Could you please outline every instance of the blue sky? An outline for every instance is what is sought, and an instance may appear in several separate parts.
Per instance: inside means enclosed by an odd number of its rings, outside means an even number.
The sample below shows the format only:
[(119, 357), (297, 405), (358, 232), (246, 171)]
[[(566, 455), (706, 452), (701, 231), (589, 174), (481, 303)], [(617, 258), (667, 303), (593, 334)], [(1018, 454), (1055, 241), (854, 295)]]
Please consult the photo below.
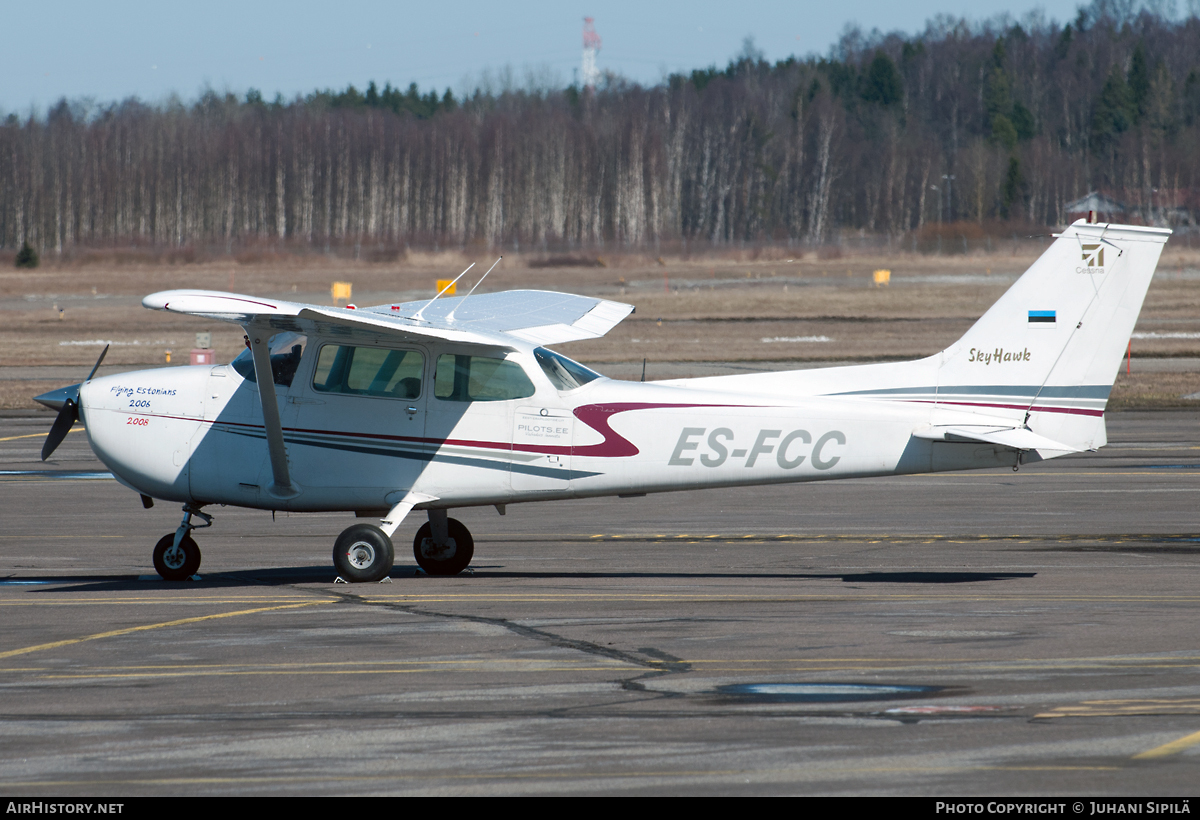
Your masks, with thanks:
[(627, 0), (489, 2), (419, 3), (366, 0), (269, 2), (212, 0), (202, 4), (139, 0), (111, 0), (107, 2), (0, 0), (4, 32), (0, 55), (0, 112), (41, 111), (62, 96), (107, 102), (134, 96), (157, 103), (173, 93), (191, 101), (206, 87), (242, 94), (253, 86), (270, 99), (279, 91), (287, 98), (319, 88), (365, 87), (367, 80), (458, 91), (489, 78), (499, 86), (506, 72), (516, 84), (570, 84), (580, 63), (582, 17), (592, 16), (603, 43), (598, 66), (651, 85), (673, 71), (728, 63), (749, 35), (770, 60), (828, 52), (847, 25), (916, 33), (938, 13), (980, 21), (1005, 12), (1018, 21), (1035, 9), (1060, 22), (1074, 20), (1078, 0), (972, 0), (910, 0), (906, 2), (863, 0), (823, 3), (771, 0), (692, 0), (688, 2)]

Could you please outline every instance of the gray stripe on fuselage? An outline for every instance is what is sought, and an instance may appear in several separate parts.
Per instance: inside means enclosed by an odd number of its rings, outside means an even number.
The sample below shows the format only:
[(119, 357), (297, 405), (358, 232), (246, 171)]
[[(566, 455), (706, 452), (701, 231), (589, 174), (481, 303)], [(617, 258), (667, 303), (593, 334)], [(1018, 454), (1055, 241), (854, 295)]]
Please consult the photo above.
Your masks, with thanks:
[[(285, 443), (351, 452), (430, 462), (434, 461), (506, 472), (569, 480), (596, 476), (602, 474), (594, 472), (538, 467), (490, 459), (456, 456), (391, 448), (371, 447), (363, 445), (350, 445), (342, 443), (312, 441), (285, 437)], [(229, 430), (229, 433), (265, 441), (265, 435), (245, 430)]]
[(947, 386), (906, 387), (852, 391), (827, 394), (836, 396), (869, 395), (987, 395), (1032, 397), (1036, 395), (1043, 398), (1107, 399), (1111, 392), (1111, 386), (1096, 385), (1078, 386), (1047, 386), (1043, 388), (1036, 386), (990, 385), (970, 386), (945, 385)]

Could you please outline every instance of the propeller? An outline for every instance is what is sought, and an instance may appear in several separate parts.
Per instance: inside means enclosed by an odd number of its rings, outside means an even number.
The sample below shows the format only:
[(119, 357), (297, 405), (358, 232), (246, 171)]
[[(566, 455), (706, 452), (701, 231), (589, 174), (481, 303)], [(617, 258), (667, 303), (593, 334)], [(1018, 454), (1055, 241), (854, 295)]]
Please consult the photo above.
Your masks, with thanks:
[(38, 397), (38, 400), (45, 404), (58, 399), (62, 401), (58, 414), (44, 443), (41, 453), (41, 458), (44, 462), (58, 447), (78, 419), (78, 392), (81, 385), (92, 379), (104, 359), (110, 346), (106, 345), (88, 376), (81, 384)]

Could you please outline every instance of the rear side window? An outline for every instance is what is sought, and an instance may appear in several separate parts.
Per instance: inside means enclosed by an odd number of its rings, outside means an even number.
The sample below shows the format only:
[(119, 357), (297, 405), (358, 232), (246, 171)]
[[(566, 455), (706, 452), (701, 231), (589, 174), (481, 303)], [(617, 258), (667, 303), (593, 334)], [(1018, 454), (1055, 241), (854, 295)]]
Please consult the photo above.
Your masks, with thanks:
[(424, 358), (419, 351), (335, 345), (326, 345), (321, 348), (314, 373), (313, 388), (321, 392), (413, 399), (420, 397)]
[(476, 401), (498, 401), (525, 398), (533, 395), (535, 391), (534, 385), (518, 364), (497, 358), (452, 354), (445, 354), (438, 358), (435, 380), (435, 397), (447, 401), (465, 402)]

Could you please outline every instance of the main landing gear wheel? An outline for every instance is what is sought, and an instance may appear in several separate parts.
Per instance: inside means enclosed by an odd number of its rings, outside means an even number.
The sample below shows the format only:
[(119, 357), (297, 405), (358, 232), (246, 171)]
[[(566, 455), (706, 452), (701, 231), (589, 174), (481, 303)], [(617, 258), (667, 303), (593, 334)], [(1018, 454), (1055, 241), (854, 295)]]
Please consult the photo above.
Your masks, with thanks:
[(393, 545), (388, 535), (379, 528), (368, 524), (357, 524), (346, 529), (338, 537), (333, 550), (333, 562), (340, 576), (351, 582), (376, 582), (386, 577), (392, 568), (394, 559)]
[(174, 544), (177, 533), (169, 533), (158, 541), (153, 552), (153, 565), (162, 578), (167, 581), (183, 581), (196, 574), (201, 562), (201, 553), (195, 541), (189, 536), (184, 536), (176, 548)]
[(431, 523), (427, 521), (418, 531), (414, 540), (414, 556), (419, 566), (428, 574), (434, 576), (450, 576), (458, 574), (465, 570), (472, 560), (474, 551), (473, 539), (468, 529), (456, 519), (448, 518), (447, 523), (448, 538), (445, 544), (437, 546), (434, 542)]

